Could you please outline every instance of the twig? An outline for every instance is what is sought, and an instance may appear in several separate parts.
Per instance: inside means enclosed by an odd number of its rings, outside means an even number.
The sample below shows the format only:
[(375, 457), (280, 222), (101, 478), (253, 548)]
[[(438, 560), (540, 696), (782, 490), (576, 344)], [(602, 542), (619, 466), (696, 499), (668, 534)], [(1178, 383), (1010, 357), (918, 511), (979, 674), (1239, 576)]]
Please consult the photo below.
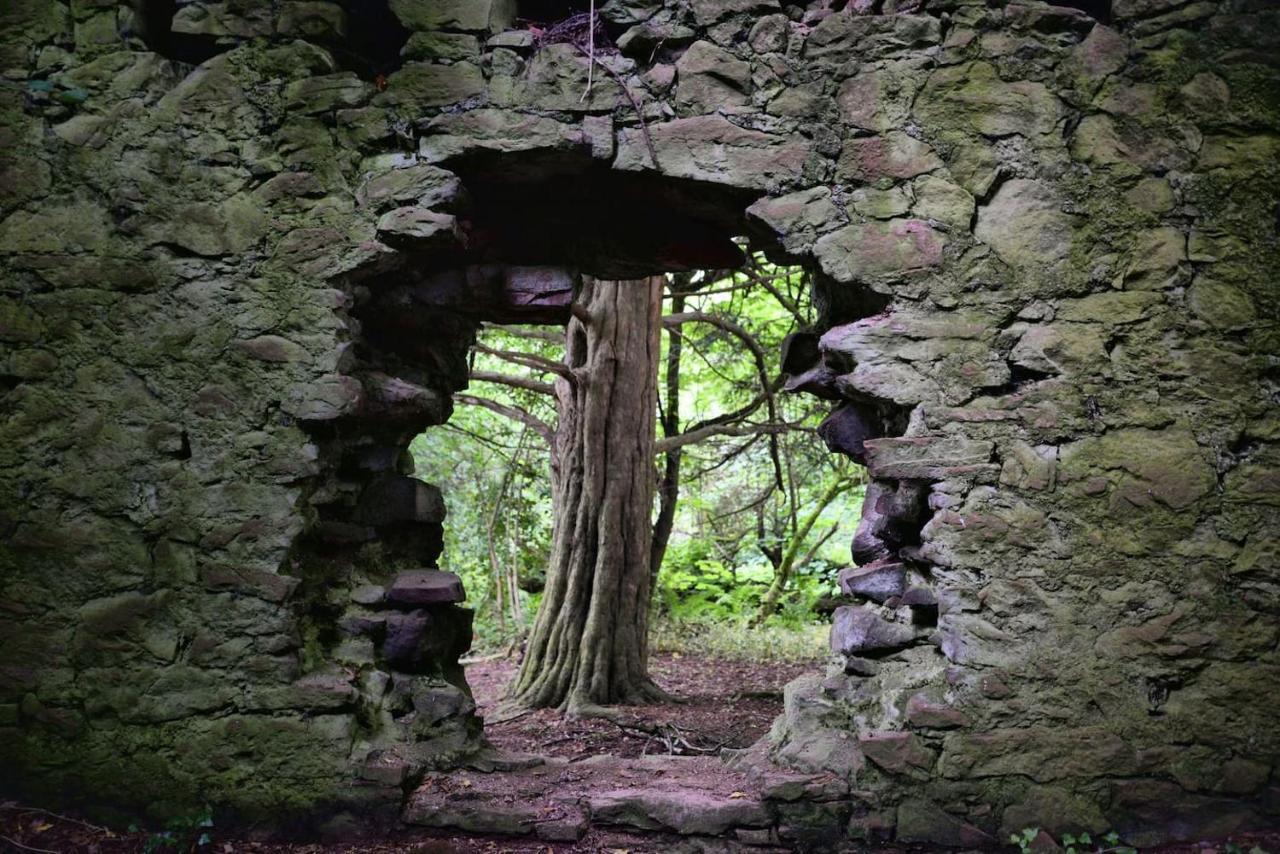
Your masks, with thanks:
[[(587, 55), (593, 65), (597, 65), (615, 80), (633, 108), (640, 123), (643, 137), (654, 168), (660, 171), (656, 150), (642, 110), (639, 103), (629, 90), (624, 80), (615, 71), (593, 56)], [(586, 53), (578, 42), (573, 42), (574, 46), (581, 52)]]
[(95, 825), (41, 808), (25, 807), (18, 804), (0, 804), (0, 809), (19, 812), (40, 814), (66, 822), (76, 824), (99, 833), (111, 833), (108, 828)]
[(588, 12), (591, 24), (588, 31), (589, 43), (589, 47), (588, 80), (579, 103), (585, 103), (591, 92), (593, 81), (593, 73), (595, 65), (595, 33), (596, 25), (595, 0), (590, 0), (589, 8)]

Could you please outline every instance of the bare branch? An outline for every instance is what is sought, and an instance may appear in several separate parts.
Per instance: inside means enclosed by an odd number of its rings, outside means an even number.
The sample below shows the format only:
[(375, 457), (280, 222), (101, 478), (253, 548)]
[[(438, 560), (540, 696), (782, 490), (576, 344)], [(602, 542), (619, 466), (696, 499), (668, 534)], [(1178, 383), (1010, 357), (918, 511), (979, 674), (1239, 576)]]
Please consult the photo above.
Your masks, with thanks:
[(453, 398), (455, 402), (465, 405), (482, 407), (529, 427), (537, 433), (550, 445), (553, 440), (553, 430), (549, 425), (527, 412), (516, 407), (506, 405), (487, 399), (465, 394), (455, 394)]
[[(689, 322), (705, 323), (716, 327), (738, 338), (751, 352), (755, 360), (761, 388), (768, 406), (769, 421), (775, 422), (779, 419), (773, 387), (769, 380), (766, 354), (759, 342), (748, 330), (735, 322), (723, 316), (697, 311), (690, 311), (663, 317), (663, 324), (672, 327)], [(782, 468), (776, 438), (770, 437), (770, 456), (774, 466), (775, 476), (781, 489), (783, 478)]]
[(555, 374), (569, 380), (574, 380), (571, 371), (561, 363), (531, 354), (492, 348), (482, 344), (477, 343), (472, 346), (475, 351), (496, 357), (510, 363), (537, 370)]
[(783, 422), (779, 422), (760, 424), (716, 424), (656, 441), (654, 451), (663, 452), (698, 442), (714, 436), (744, 436), (756, 434), (775, 434), (782, 433), (795, 429), (796, 425)]
[(469, 375), (470, 379), (482, 382), (488, 382), (526, 390), (547, 395), (554, 395), (554, 385), (527, 378), (508, 375), (499, 373), (473, 370)]
[(558, 332), (514, 326), (499, 326), (491, 324), (487, 324), (482, 328), (486, 331), (494, 331), (526, 339), (544, 341), (549, 343), (563, 345), (565, 340), (563, 332)]

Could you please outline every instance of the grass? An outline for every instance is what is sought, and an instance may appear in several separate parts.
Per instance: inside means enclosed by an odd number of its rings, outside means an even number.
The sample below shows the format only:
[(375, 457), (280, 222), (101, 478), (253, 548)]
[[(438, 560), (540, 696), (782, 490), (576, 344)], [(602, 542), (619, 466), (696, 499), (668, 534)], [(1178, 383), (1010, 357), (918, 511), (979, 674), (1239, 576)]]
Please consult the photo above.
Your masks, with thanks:
[(650, 627), (650, 648), (654, 651), (732, 660), (764, 662), (800, 662), (821, 661), (827, 654), (827, 639), (830, 628), (827, 624), (815, 623), (796, 626), (784, 624), (749, 625), (747, 621), (720, 621), (685, 619), (675, 622), (661, 618)]

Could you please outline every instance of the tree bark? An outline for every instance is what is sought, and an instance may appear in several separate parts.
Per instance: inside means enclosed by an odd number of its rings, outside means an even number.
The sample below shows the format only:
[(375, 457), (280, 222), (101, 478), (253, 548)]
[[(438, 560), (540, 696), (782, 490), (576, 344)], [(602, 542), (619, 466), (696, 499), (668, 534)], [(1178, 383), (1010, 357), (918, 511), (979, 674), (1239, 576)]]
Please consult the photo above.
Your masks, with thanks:
[(558, 416), (552, 465), (554, 517), (551, 559), (543, 599), (511, 697), (516, 704), (529, 707), (556, 707), (573, 714), (612, 704), (640, 702), (665, 696), (647, 676), (649, 598), (654, 486), (654, 432), (662, 276), (636, 281), (586, 281), (567, 330), (565, 365), (570, 376), (556, 379)]

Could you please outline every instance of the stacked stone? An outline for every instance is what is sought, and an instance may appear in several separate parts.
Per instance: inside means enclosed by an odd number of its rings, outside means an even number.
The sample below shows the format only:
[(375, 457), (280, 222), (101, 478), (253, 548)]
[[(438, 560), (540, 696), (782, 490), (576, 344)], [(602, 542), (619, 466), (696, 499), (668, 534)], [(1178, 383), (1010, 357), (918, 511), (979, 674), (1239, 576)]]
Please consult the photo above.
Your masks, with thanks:
[[(776, 0), (613, 0), (599, 7), (620, 51), (601, 50), (596, 67), (572, 44), (548, 42), (500, 0), (393, 0), (389, 66), (360, 58), (357, 21), (331, 2), (183, 2), (166, 43), (126, 3), (17, 0), (1, 8), (0, 389), (0, 759), (25, 801), (73, 793), (181, 812), (200, 802), (280, 821), (288, 811), (397, 802), (405, 749), (439, 743), (449, 762), (472, 718), (463, 700), (418, 743), (413, 682), (436, 676), (391, 665), (386, 636), (341, 630), (345, 618), (416, 620), (411, 609), (353, 602), (351, 592), (438, 561), (442, 516), (429, 488), (413, 481), (404, 450), (413, 434), (447, 418), (477, 321), (563, 317), (575, 274), (620, 255), (670, 270), (716, 254), (677, 238), (749, 234), (780, 259), (812, 268), (821, 321), (787, 355), (792, 388), (829, 398), (837, 409), (822, 432), (833, 448), (866, 462), (872, 478), (845, 588), (857, 600), (838, 616), (832, 671), (793, 683), (767, 752), (778, 762), (833, 771), (856, 784), (845, 833), (951, 846), (1033, 824), (1055, 831), (1116, 827), (1141, 844), (1159, 841), (1158, 827), (1206, 838), (1273, 820), (1280, 802), (1276, 727), (1280, 430), (1275, 403), (1277, 233), (1276, 12), (1263, 1), (1114, 0), (1110, 22), (1060, 4), (966, 0), (783, 3)], [(680, 224), (646, 247), (607, 232), (621, 207)], [(479, 193), (523, 183), (523, 220)], [(539, 214), (593, 201), (571, 229), (548, 229)], [(632, 193), (611, 208), (590, 188)]]

